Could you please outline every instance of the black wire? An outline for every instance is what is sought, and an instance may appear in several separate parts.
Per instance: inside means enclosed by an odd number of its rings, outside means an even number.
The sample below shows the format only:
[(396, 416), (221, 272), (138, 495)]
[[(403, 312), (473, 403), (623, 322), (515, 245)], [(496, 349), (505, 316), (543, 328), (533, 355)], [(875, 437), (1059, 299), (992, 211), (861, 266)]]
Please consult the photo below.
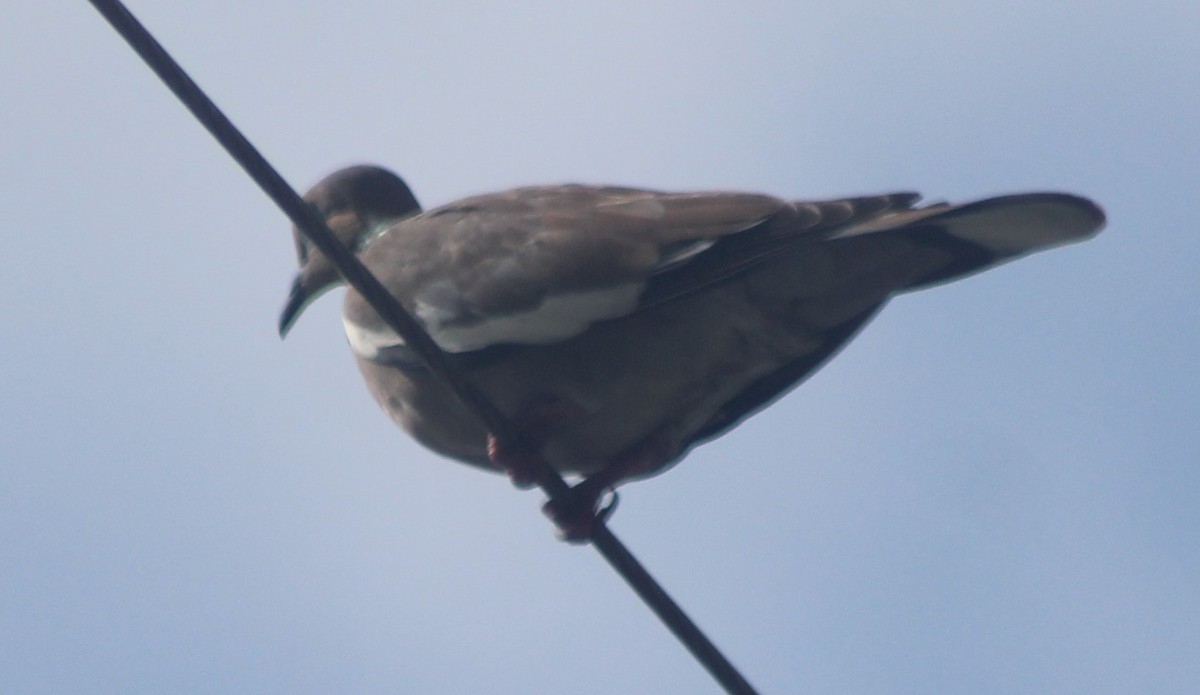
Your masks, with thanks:
[[(445, 354), (400, 304), (361, 263), (354, 254), (341, 245), (318, 214), (287, 183), (119, 0), (88, 0), (248, 174), (320, 251), (327, 256), (346, 280), (426, 363), (429, 369), (447, 385), (485, 423), (491, 433), (513, 451), (528, 450), (530, 445), (520, 431), (450, 363)], [(712, 675), (728, 693), (754, 695), (752, 687), (603, 523), (598, 519), (589, 539), (599, 552)], [(538, 483), (551, 500), (565, 500), (571, 489), (558, 473), (544, 465)]]

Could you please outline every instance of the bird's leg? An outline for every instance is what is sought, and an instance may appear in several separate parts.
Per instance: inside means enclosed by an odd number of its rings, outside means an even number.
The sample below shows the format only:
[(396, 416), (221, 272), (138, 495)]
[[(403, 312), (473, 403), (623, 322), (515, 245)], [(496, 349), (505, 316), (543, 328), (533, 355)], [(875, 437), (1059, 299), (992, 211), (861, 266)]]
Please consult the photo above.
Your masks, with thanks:
[[(547, 502), (542, 510), (558, 526), (561, 539), (574, 543), (586, 543), (597, 526), (610, 515), (616, 504), (615, 492), (611, 502), (601, 507), (600, 503), (605, 494), (626, 480), (658, 470), (678, 453), (678, 440), (664, 431), (653, 434), (609, 460), (604, 467), (570, 488), (565, 497)], [(541, 447), (555, 430), (588, 414), (584, 408), (569, 400), (553, 396), (546, 396), (523, 408), (514, 419), (514, 423), (527, 436), (530, 446), (519, 450), (511, 449), (493, 435), (488, 434), (487, 447), (488, 455), (493, 464), (507, 473), (515, 486), (525, 488), (536, 485), (547, 466), (540, 453)]]
[(521, 409), (520, 413), (514, 418), (514, 424), (526, 437), (529, 446), (518, 449), (511, 448), (489, 433), (487, 439), (487, 452), (490, 460), (498, 468), (507, 473), (515, 486), (524, 489), (535, 486), (546, 466), (540, 454), (541, 447), (556, 429), (586, 414), (586, 410), (574, 402), (555, 396), (544, 396)]
[(522, 489), (527, 489), (537, 484), (543, 465), (540, 454), (525, 448), (514, 450), (490, 433), (487, 436), (487, 453), (490, 460), (498, 469), (506, 473), (515, 487)]
[[(573, 543), (583, 543), (590, 539), (597, 525), (606, 520), (616, 506), (615, 488), (625, 480), (658, 470), (677, 454), (678, 446), (675, 439), (660, 432), (652, 435), (610, 460), (604, 468), (571, 487), (567, 498), (548, 501), (543, 507), (543, 512), (559, 527), (561, 539)], [(612, 501), (602, 507), (600, 503), (605, 493), (613, 490)]]

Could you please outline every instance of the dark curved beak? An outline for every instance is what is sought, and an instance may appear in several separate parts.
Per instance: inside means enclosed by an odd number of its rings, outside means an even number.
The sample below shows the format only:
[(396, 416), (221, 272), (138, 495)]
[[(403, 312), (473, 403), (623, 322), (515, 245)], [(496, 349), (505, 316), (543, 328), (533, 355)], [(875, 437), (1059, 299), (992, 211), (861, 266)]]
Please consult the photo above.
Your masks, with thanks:
[(288, 332), (310, 298), (310, 293), (304, 283), (303, 275), (297, 275), (293, 282), (289, 296), (280, 317), (278, 329), (281, 338), (285, 338)]

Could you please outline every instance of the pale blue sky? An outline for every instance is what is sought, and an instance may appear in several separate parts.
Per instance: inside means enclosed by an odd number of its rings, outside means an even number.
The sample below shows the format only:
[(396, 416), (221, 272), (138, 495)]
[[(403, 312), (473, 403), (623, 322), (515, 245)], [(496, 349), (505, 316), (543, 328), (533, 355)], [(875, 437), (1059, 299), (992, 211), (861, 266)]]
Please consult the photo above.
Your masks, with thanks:
[[(376, 162), (399, 171), (426, 205), (518, 184), (587, 181), (679, 189), (729, 188), (807, 197), (914, 189), (952, 200), (1038, 188), (1092, 195), (1111, 216), (1101, 237), (894, 302), (849, 348), (797, 392), (660, 477), (626, 487), (612, 526), (763, 693), (1193, 693), (1200, 690), (1200, 310), (1200, 236), (1192, 211), (1200, 191), (1200, 5), (1190, 0), (1139, 3), (1015, 2), (607, 3), (141, 2), (130, 6), (296, 187), (349, 163)], [(349, 357), (334, 296), (315, 304), (283, 344), (274, 331), (295, 263), (287, 222), (86, 3), (12, 3), (0, 28), (0, 213), (7, 257), (0, 281), (0, 691), (7, 693), (441, 692), (712, 693), (716, 687), (593, 551), (556, 543), (537, 494), (425, 452), (395, 429), (369, 398)]]

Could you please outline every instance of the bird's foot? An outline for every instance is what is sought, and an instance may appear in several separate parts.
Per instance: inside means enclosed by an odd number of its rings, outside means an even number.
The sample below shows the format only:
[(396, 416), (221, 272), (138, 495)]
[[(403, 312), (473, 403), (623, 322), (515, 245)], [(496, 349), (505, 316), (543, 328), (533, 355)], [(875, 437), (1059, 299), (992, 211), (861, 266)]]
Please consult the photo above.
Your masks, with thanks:
[(543, 507), (543, 513), (553, 521), (559, 530), (559, 538), (567, 542), (579, 544), (588, 542), (597, 528), (608, 518), (617, 506), (618, 497), (605, 476), (597, 476), (586, 479), (571, 487), (566, 495), (546, 503)]
[[(558, 526), (560, 539), (573, 543), (584, 543), (590, 540), (597, 528), (603, 524), (615, 509), (618, 497), (615, 489), (620, 483), (630, 478), (651, 473), (666, 465), (678, 450), (678, 444), (668, 433), (662, 432), (651, 436), (610, 460), (606, 466), (570, 488), (567, 495), (544, 504), (543, 511)], [(605, 493), (611, 493), (606, 502)]]

